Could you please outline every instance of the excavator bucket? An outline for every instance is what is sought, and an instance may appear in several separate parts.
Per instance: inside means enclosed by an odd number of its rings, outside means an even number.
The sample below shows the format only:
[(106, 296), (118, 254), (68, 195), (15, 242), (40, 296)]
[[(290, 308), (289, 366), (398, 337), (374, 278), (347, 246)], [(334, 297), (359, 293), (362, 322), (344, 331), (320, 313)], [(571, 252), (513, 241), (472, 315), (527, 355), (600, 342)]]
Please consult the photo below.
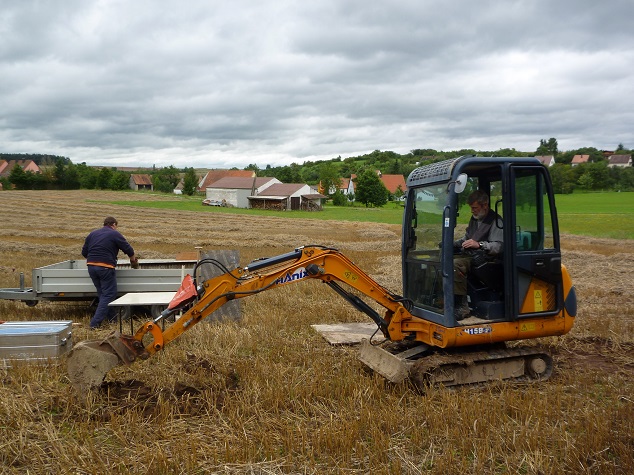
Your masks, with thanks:
[(99, 387), (110, 370), (117, 366), (131, 363), (138, 358), (144, 359), (150, 356), (143, 347), (141, 342), (127, 336), (122, 335), (117, 332), (113, 333), (103, 340), (90, 340), (82, 341), (75, 345), (69, 354), (67, 360), (67, 372), (71, 383), (77, 391), (84, 394)]
[(90, 340), (88, 341), (82, 341), (75, 345), (68, 356), (67, 365), (67, 372), (73, 386), (81, 393), (85, 393), (92, 389), (99, 387), (108, 371), (121, 363), (119, 357), (110, 345), (106, 344), (101, 341)]

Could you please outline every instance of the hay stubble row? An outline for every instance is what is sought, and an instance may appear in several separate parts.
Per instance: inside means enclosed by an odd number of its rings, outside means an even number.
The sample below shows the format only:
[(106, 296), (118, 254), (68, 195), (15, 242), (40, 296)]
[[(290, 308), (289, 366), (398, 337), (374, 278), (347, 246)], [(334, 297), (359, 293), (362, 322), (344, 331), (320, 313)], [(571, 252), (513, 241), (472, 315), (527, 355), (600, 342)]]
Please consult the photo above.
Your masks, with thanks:
[[(555, 353), (556, 371), (547, 383), (530, 385), (498, 384), (453, 390), (432, 388), (423, 394), (408, 386), (393, 386), (366, 370), (356, 359), (355, 349), (330, 347), (311, 329), (310, 324), (366, 320), (324, 286), (310, 281), (242, 300), (243, 321), (199, 326), (151, 360), (111, 371), (101, 393), (82, 399), (72, 391), (62, 366), (18, 365), (0, 372), (0, 473), (529, 473), (631, 473), (634, 463), (634, 280), (631, 276), (634, 249), (617, 241), (564, 236), (564, 260), (573, 277), (580, 297), (578, 322), (568, 336), (540, 341)], [(304, 243), (336, 246), (387, 287), (400, 293), (399, 226), (172, 211), (107, 204), (128, 199), (166, 199), (159, 195), (85, 191), (0, 192), (0, 287), (16, 287), (20, 271), (30, 278), (31, 268), (79, 257), (84, 236), (107, 215), (117, 216), (122, 231), (143, 257), (170, 257), (199, 245), (206, 249), (238, 249), (243, 262), (288, 251)], [(30, 308), (18, 303), (0, 300), (0, 319), (71, 319), (77, 322), (74, 339), (94, 338), (85, 329), (91, 311), (82, 304), (46, 303)]]

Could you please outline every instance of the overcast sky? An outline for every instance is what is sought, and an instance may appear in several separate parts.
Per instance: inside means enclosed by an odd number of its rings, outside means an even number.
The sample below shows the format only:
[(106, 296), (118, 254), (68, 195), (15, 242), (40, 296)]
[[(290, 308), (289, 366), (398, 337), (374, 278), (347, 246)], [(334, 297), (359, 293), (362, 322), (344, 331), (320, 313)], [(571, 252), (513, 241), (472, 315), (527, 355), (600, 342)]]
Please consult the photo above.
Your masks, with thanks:
[(415, 148), (496, 150), (505, 147), (534, 152), (540, 139), (557, 138), (560, 151), (588, 146), (613, 150), (619, 144), (634, 149), (634, 0), (316, 0), (228, 0), (0, 0), (0, 153), (49, 153), (68, 157), (75, 163), (115, 166), (188, 166), (212, 168), (277, 165), (364, 154), (378, 149), (406, 153)]

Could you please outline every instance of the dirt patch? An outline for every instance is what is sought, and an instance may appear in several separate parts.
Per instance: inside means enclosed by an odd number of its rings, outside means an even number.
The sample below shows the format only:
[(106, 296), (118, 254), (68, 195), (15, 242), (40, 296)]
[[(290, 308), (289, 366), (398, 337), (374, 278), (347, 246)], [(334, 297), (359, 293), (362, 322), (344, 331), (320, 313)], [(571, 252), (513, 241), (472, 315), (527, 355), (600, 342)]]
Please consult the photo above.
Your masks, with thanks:
[(141, 381), (133, 379), (125, 381), (112, 381), (102, 382), (98, 390), (109, 398), (121, 400), (124, 399), (146, 400), (152, 395), (153, 389)]
[(102, 395), (100, 409), (95, 411), (92, 419), (97, 421), (108, 422), (112, 421), (124, 414), (135, 412), (139, 413), (145, 418), (156, 418), (168, 413), (174, 413), (182, 417), (200, 414), (203, 409), (207, 405), (202, 390), (177, 381), (171, 389), (163, 388), (157, 389), (139, 380), (131, 379), (123, 381), (104, 381), (97, 390)]
[[(135, 400), (139, 402), (147, 401), (155, 398), (156, 394), (153, 388), (139, 380), (132, 379), (125, 381), (113, 381), (103, 382), (98, 390), (110, 400)], [(200, 396), (201, 390), (176, 381), (173, 389), (169, 390), (163, 390), (164, 395), (168, 395), (170, 398), (180, 398), (190, 396)]]
[(558, 370), (564, 372), (568, 370), (592, 372), (599, 372), (606, 375), (619, 374), (634, 376), (634, 343), (622, 343), (617, 345), (607, 339), (594, 337), (572, 339), (566, 346), (557, 347), (551, 350)]
[(167, 411), (176, 413), (182, 416), (189, 415), (194, 415), (207, 410), (210, 404), (218, 409), (223, 407), (227, 397), (240, 389), (240, 378), (234, 367), (222, 372), (208, 360), (188, 353), (185, 360), (175, 373), (180, 376), (171, 387), (156, 387), (151, 383), (135, 379), (104, 381), (96, 388), (92, 388), (100, 395), (103, 405), (101, 411), (97, 411), (95, 418), (105, 421), (110, 421), (116, 415), (132, 410), (141, 412), (144, 417), (155, 417), (159, 416)]

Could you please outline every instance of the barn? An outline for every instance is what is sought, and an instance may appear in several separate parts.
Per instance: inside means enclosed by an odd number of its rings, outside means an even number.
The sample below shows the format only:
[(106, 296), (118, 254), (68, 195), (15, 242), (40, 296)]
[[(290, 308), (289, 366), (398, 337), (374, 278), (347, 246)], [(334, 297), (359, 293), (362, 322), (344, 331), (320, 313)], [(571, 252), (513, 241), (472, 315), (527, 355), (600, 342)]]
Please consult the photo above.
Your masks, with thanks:
[(249, 196), (250, 208), (264, 209), (287, 210), (322, 210), (321, 200), (327, 197), (314, 191), (308, 184), (288, 184), (278, 183), (270, 186), (256, 195)]
[(153, 191), (153, 185), (152, 180), (150, 175), (146, 174), (130, 174), (129, 187), (136, 191), (145, 190), (149, 191)]
[(261, 194), (264, 190), (273, 185), (277, 184), (281, 184), (281, 181), (275, 178), (267, 177), (225, 177), (213, 183), (206, 188), (206, 199), (215, 202), (225, 202), (227, 205), (240, 208), (246, 208), (250, 207), (249, 197)]

